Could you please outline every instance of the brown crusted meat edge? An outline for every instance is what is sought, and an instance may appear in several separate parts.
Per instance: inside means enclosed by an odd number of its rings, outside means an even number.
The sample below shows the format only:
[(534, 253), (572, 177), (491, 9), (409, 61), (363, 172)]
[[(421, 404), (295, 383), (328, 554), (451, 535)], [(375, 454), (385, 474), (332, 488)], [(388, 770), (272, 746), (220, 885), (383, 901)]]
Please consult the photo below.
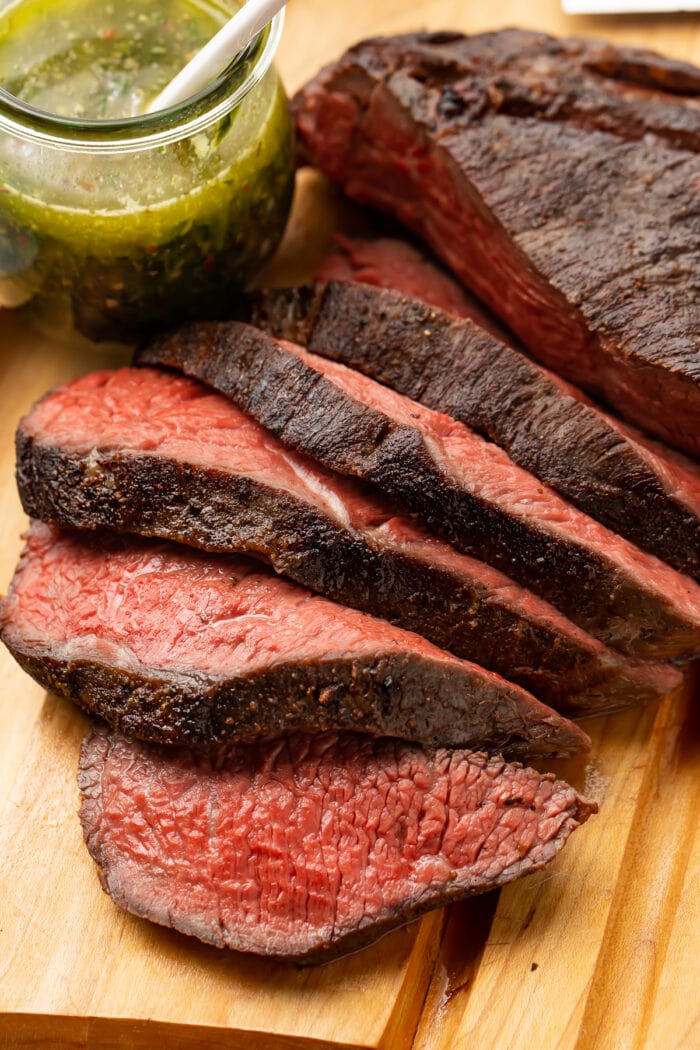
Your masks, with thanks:
[(157, 743), (204, 745), (230, 740), (243, 740), (295, 730), (349, 729), (377, 736), (391, 736), (436, 746), (483, 747), (532, 759), (565, 756), (589, 749), (590, 739), (579, 727), (504, 681), (502, 689), (472, 688), (468, 676), (431, 666), (426, 659), (409, 652), (378, 652), (365, 659), (297, 660), (223, 681), (198, 672), (132, 670), (85, 659), (67, 660), (23, 648), (6, 629), (3, 641), (20, 665), (46, 689), (69, 698), (127, 735)]
[(551, 486), (587, 514), (683, 572), (697, 578), (700, 573), (700, 523), (693, 511), (668, 490), (645, 456), (590, 403), (569, 394), (550, 378), (546, 371), (516, 349), (500, 341), (468, 319), (456, 319), (416, 299), (400, 293), (351, 282), (330, 281), (326, 284), (249, 293), (235, 304), (235, 317), (278, 336), (301, 344), (314, 353), (348, 365), (439, 412), (445, 412), (505, 449), (513, 461)]
[(700, 630), (675, 612), (665, 600), (639, 586), (600, 553), (556, 536), (474, 495), (444, 474), (429, 452), (421, 432), (357, 401), (264, 333), (240, 322), (190, 324), (153, 341), (136, 354), (136, 364), (169, 366), (202, 381), (231, 398), (237, 406), (273, 432), (289, 447), (311, 456), (329, 468), (374, 483), (382, 491), (399, 500), (462, 551), (490, 563), (549, 600), (575, 622), (601, 640), (629, 654), (653, 659), (696, 653), (700, 645)]
[(193, 467), (149, 454), (108, 452), (97, 455), (68, 452), (24, 436), (20, 429), (17, 436), (17, 475), (23, 506), (30, 516), (65, 527), (85, 529), (108, 528), (177, 540), (208, 551), (254, 554), (302, 585), (419, 634), (456, 655), (487, 666), (530, 691), (546, 703), (575, 716), (606, 713), (655, 699), (675, 686), (670, 677), (660, 686), (648, 675), (626, 666), (625, 658), (611, 651), (603, 654), (587, 652), (562, 633), (514, 612), (478, 585), (414, 557), (377, 550), (288, 495), (246, 478)]

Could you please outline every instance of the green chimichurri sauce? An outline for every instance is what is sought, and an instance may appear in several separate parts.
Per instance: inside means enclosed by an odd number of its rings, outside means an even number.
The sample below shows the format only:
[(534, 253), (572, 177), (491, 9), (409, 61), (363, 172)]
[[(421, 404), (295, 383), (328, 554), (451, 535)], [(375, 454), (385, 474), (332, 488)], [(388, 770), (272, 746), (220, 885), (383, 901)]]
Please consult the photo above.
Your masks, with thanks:
[(231, 14), (221, 8), (188, 0), (132, 0), (104, 3), (93, 0), (23, 0), (10, 8), (0, 20), (0, 83), (15, 96), (37, 107), (61, 116), (88, 119), (117, 119), (138, 115), (221, 26)]
[[(67, 300), (76, 326), (91, 338), (130, 339), (157, 326), (189, 317), (219, 314), (231, 292), (243, 286), (271, 252), (281, 235), (290, 203), (293, 167), (291, 122), (286, 101), (272, 68), (231, 114), (200, 132), (170, 144), (127, 153), (77, 152), (70, 148), (43, 146), (0, 130), (0, 302), (10, 306), (31, 298), (44, 310)], [(100, 0), (23, 0), (0, 12), (0, 85), (36, 108), (73, 120), (115, 120), (136, 116), (230, 15), (233, 9), (185, 0), (122, 0), (106, 4)]]

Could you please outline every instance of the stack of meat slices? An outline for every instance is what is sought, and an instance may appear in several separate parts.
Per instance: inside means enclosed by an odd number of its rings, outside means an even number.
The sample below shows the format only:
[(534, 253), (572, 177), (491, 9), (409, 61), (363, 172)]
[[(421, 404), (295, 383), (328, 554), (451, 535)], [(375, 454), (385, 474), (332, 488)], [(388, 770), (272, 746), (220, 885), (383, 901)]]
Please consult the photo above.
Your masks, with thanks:
[[(596, 807), (562, 782), (499, 757), (544, 760), (585, 750), (589, 739), (568, 717), (607, 712), (663, 696), (681, 681), (677, 664), (700, 653), (700, 476), (696, 465), (598, 408), (577, 388), (534, 362), (460, 287), (409, 246), (384, 240), (360, 245), (344, 239), (313, 287), (255, 294), (237, 306), (237, 321), (188, 325), (141, 348), (131, 369), (92, 374), (49, 393), (20, 424), (17, 436), (18, 488), (34, 524), (0, 616), (1, 638), (31, 675), (106, 721), (84, 743), (79, 776), (85, 837), (106, 889), (122, 907), (213, 943), (282, 958), (317, 961), (358, 946), (429, 908), (509, 881), (546, 863)], [(508, 33), (467, 41), (450, 34), (362, 44), (297, 99), (300, 131), (321, 165), (338, 177), (328, 146), (343, 153), (345, 188), (366, 199), (368, 174), (390, 188), (396, 158), (375, 133), (375, 106), (412, 103), (394, 127), (415, 134), (441, 177), (442, 118), (492, 119), (468, 108), (475, 79), (499, 76), (503, 47), (520, 75), (536, 57), (551, 86), (560, 52), (533, 35)], [(646, 388), (614, 340), (592, 332), (594, 313), (557, 315), (560, 300), (550, 292), (540, 332), (543, 359), (559, 367), (564, 342), (589, 322), (588, 360), (611, 358), (596, 392), (628, 390), (636, 407)], [(584, 87), (628, 115), (637, 111), (634, 90), (599, 86), (592, 51), (571, 42), (559, 46)], [(425, 233), (444, 230), (434, 216), (466, 208), (441, 186), (411, 225)], [(514, 329), (512, 302), (542, 288), (542, 274), (517, 284), (501, 315)], [(512, 270), (523, 256), (506, 252), (494, 211), (488, 237)], [(352, 133), (359, 147), (351, 157), (327, 130), (334, 121)], [(561, 114), (571, 135), (591, 106)], [(430, 69), (442, 91), (433, 125)], [(533, 337), (531, 302), (520, 335)], [(636, 70), (654, 70), (653, 59), (638, 56)], [(612, 48), (597, 57), (613, 65)]]
[(510, 30), (467, 37), (459, 33), (420, 33), (360, 42), (304, 88), (294, 101), (301, 144), (315, 164), (357, 201), (391, 213), (426, 241), (441, 260), (516, 334), (536, 359), (608, 403), (625, 418), (685, 453), (700, 454), (699, 290), (700, 220), (697, 203), (700, 174), (700, 69), (647, 52), (578, 39), (560, 41), (538, 33)]
[[(514, 683), (385, 620), (336, 603), (277, 575), (260, 561), (144, 538), (163, 535), (215, 551), (254, 552), (325, 591), (353, 595), (355, 604), (400, 612), (393, 582), (405, 597), (409, 620), (428, 623), (431, 604), (450, 633), (449, 611), (461, 622), (487, 607), (489, 585), (498, 599), (493, 621), (503, 640), (532, 626), (532, 639), (518, 644), (534, 676), (539, 650), (549, 663), (542, 680), (560, 681), (570, 667), (582, 703), (602, 704), (608, 679), (620, 703), (629, 702), (636, 684), (662, 690), (677, 674), (660, 666), (648, 680), (641, 664), (616, 657), (496, 570), (480, 580), (478, 564), (398, 515), (384, 499), (295, 455), (223, 397), (189, 379), (146, 368), (91, 375), (47, 395), (19, 425), (18, 478), (25, 506), (36, 519), (0, 615), (2, 639), (25, 668), (45, 686), (70, 697), (113, 727), (93, 731), (83, 746), (79, 777), (85, 838), (110, 896), (133, 912), (220, 945), (300, 961), (320, 961), (361, 945), (430, 908), (507, 882), (546, 863), (596, 807), (562, 782), (471, 748), (541, 759), (581, 752), (589, 745), (584, 731)], [(559, 637), (563, 643), (560, 659), (545, 654)]]

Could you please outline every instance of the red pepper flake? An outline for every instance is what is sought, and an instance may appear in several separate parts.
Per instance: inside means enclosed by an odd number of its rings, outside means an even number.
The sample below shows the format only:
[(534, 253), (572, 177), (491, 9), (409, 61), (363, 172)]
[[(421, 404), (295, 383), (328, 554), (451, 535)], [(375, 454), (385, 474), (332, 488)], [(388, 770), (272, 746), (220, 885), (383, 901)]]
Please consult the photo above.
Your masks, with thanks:
[(205, 269), (210, 271), (214, 269), (216, 264), (216, 260), (214, 254), (209, 254), (205, 259), (203, 265)]
[(116, 36), (116, 30), (113, 28), (109, 28), (102, 30), (101, 35), (102, 39), (107, 40), (113, 40)]
[(145, 249), (146, 254), (150, 255), (154, 254), (157, 250), (157, 245), (155, 244), (150, 244), (152, 245), (148, 245)]

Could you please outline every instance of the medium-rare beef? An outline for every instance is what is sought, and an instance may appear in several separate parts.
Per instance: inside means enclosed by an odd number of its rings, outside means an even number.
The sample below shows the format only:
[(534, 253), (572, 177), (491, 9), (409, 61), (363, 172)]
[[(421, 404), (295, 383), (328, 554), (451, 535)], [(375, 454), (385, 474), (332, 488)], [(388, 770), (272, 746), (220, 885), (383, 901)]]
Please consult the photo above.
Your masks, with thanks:
[(83, 742), (78, 779), (82, 795), (81, 818), (86, 844), (99, 869), (102, 886), (117, 904), (133, 913), (218, 946), (311, 964), (358, 948), (427, 911), (464, 897), (500, 886), (546, 865), (597, 807), (555, 777), (467, 751), (429, 751), (394, 740), (374, 740), (354, 734), (295, 735), (255, 747), (243, 747), (204, 758), (171, 749), (153, 748), (98, 729)]
[(700, 642), (700, 586), (654, 557), (642, 551), (577, 510), (516, 465), (501, 450), (459, 422), (427, 408), (338, 363), (316, 356), (243, 323), (189, 325), (153, 341), (139, 356), (140, 362), (175, 367), (219, 389), (291, 447), (335, 470), (373, 483), (448, 536), (457, 548), (491, 563), (543, 596), (594, 636), (627, 652), (651, 657), (696, 653)]
[[(585, 125), (565, 107), (501, 107), (504, 95), (499, 83), (521, 38), (511, 34), (469, 38), (453, 33), (405, 36), (360, 42), (307, 86), (294, 100), (300, 137), (313, 161), (353, 198), (391, 213), (426, 240), (438, 256), (519, 336), (538, 360), (611, 404), (627, 419), (683, 450), (700, 454), (700, 209), (700, 155), (647, 139), (626, 139), (618, 103), (627, 96), (618, 83), (599, 75), (601, 90), (613, 85), (603, 109), (620, 134)], [(648, 89), (634, 106), (643, 132), (663, 130), (670, 107), (697, 124), (698, 105)], [(526, 47), (521, 64), (538, 72), (537, 50)], [(497, 56), (503, 39), (504, 63), (481, 62), (481, 51)]]
[[(696, 579), (700, 574), (700, 466), (679, 454), (650, 441), (593, 405), (580, 391), (467, 319), (459, 321), (402, 294), (332, 280), (326, 287), (273, 290), (254, 294), (239, 304), (238, 315), (278, 336), (303, 344), (312, 352), (349, 365), (427, 406), (454, 417), (505, 449), (511, 458), (597, 520)], [(432, 284), (421, 296), (419, 283), (410, 273), (409, 282), (421, 299), (431, 302)], [(393, 287), (399, 287), (402, 272), (396, 266), (388, 272)], [(370, 256), (380, 266), (382, 256)]]
[(659, 697), (677, 685), (681, 675), (670, 667), (630, 660), (602, 645), (540, 599), (488, 565), (461, 554), (395, 512), (394, 506), (366, 487), (324, 469), (284, 448), (274, 437), (224, 399), (190, 380), (146, 368), (83, 377), (51, 393), (21, 422), (18, 432), (18, 479), (25, 508), (31, 516), (82, 529), (108, 527), (178, 540), (209, 550), (253, 553), (307, 587), (421, 634), (442, 647), (504, 675), (557, 708), (576, 714), (600, 713)]
[(66, 534), (35, 522), (0, 613), (0, 638), (25, 669), (47, 688), (67, 696), (129, 735), (160, 742), (196, 744), (245, 739), (290, 729), (313, 731), (339, 728), (412, 739), (442, 746), (483, 746), (529, 756), (577, 752), (591, 743), (583, 732), (517, 686), (484, 669), (446, 653), (419, 636), (312, 594), (249, 559), (211, 555), (172, 545), (108, 534)]
[(471, 318), (476, 323), (502, 337), (503, 333), (495, 321), (471, 295), (452, 277), (433, 262), (422, 252), (406, 241), (391, 237), (353, 238), (337, 233), (334, 238), (336, 247), (326, 256), (314, 277), (316, 282), (337, 281), (354, 281), (377, 287), (391, 289), (417, 298), (454, 316)]

